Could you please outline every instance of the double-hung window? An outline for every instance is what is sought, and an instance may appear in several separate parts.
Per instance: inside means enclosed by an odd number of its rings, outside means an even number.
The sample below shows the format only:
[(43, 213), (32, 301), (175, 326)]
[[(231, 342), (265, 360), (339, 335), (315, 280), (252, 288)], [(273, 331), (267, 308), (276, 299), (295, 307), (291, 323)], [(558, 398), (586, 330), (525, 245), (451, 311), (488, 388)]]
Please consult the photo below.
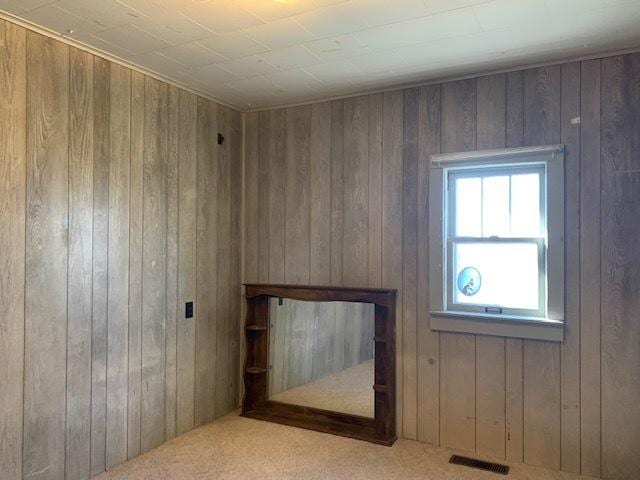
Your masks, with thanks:
[(430, 281), (432, 313), (432, 329), (556, 340), (562, 340), (563, 304), (563, 238), (564, 234), (563, 201), (563, 147), (552, 146), (432, 156), (430, 194), (432, 219), (436, 224), (432, 231)]

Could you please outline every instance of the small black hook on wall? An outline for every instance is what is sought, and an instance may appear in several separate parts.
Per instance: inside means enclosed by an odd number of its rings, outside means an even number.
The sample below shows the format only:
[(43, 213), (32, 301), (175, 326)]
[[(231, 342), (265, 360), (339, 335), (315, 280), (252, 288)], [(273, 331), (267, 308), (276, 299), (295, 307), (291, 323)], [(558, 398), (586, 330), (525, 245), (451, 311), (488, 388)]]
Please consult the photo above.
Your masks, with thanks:
[(218, 145), (222, 145), (223, 144), (225, 139), (223, 135), (224, 134), (218, 133), (217, 138)]

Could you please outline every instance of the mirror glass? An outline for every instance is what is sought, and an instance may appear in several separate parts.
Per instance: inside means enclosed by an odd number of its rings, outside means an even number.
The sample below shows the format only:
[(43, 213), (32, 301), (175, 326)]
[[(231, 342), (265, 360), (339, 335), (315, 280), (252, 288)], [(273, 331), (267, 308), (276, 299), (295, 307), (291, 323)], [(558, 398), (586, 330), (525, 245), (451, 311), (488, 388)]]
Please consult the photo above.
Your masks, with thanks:
[(367, 303), (345, 302), (311, 302), (286, 299), (270, 298), (270, 341), (269, 400), (374, 418), (374, 305)]

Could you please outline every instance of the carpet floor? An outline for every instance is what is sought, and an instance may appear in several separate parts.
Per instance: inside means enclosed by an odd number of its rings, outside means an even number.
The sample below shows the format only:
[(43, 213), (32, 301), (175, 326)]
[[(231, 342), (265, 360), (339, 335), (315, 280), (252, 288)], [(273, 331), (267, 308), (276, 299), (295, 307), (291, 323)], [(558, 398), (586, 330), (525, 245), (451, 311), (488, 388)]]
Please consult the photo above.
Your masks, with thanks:
[(589, 478), (511, 463), (511, 471), (507, 477), (447, 463), (452, 451), (408, 440), (399, 440), (391, 448), (359, 441), (240, 417), (235, 412), (172, 440), (153, 450), (96, 477), (101, 480), (165, 479), (232, 480), (256, 479), (263, 480), (332, 480), (500, 480), (576, 480)]

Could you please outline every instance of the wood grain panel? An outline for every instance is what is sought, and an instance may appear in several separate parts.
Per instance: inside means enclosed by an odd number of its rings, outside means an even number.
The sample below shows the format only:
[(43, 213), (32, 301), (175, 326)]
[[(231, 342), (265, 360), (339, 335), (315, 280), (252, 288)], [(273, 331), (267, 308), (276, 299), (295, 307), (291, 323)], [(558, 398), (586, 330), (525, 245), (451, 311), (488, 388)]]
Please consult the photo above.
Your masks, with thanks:
[(0, 470), (8, 480), (22, 479), (24, 337), (24, 326), (25, 232), (26, 130), (22, 127), (26, 122), (26, 30), (7, 22), (0, 20), (0, 81), (3, 91), (0, 102), (0, 312), (0, 382), (3, 386), (3, 392), (0, 396)]
[[(259, 229), (259, 217), (268, 215), (269, 203), (265, 204), (259, 201), (259, 156), (262, 152), (259, 146), (259, 138), (260, 118), (258, 113), (248, 113), (243, 115), (245, 120), (244, 145), (244, 169), (243, 182), (244, 198), (243, 213), (244, 217), (243, 224), (243, 261), (244, 265), (243, 274), (243, 282), (258, 283), (258, 261), (259, 243), (266, 244), (268, 249), (270, 241), (268, 229), (266, 236), (268, 241), (260, 240)], [(266, 269), (268, 273), (268, 258)]]
[[(486, 336), (476, 336), (476, 450), (478, 454), (498, 458), (505, 458), (506, 439), (505, 416), (505, 338)], [(477, 82), (477, 148), (481, 150), (504, 148), (506, 140), (506, 75), (499, 74), (479, 78)]]
[(141, 432), (141, 451), (145, 452), (163, 443), (165, 436), (165, 329), (167, 313), (166, 284), (167, 252), (166, 238), (167, 232), (167, 205), (166, 186), (168, 155), (167, 148), (167, 85), (146, 76), (145, 81), (145, 128), (144, 135), (143, 264), (142, 359)]
[(331, 264), (329, 260), (331, 253), (331, 104), (327, 102), (311, 105), (310, 142), (310, 283), (314, 285), (329, 285), (331, 281)]
[(218, 152), (214, 142), (218, 132), (217, 120), (218, 111), (217, 106), (206, 100), (199, 98), (197, 106), (197, 127), (198, 131), (197, 146), (197, 242), (196, 305), (198, 305), (196, 321), (195, 390), (195, 421), (196, 427), (215, 419), (216, 332), (217, 278), (217, 199), (216, 190), (218, 179)]
[(110, 468), (121, 463), (127, 459), (128, 397), (128, 317), (129, 291), (129, 223), (130, 171), (130, 110), (131, 84), (130, 69), (117, 65), (112, 65), (110, 73), (110, 141), (109, 190), (108, 280), (107, 343), (107, 382), (106, 467)]
[(94, 184), (93, 199), (93, 263), (92, 296), (93, 300), (92, 315), (92, 339), (91, 348), (92, 354), (91, 419), (91, 475), (97, 475), (106, 469), (106, 386), (107, 342), (108, 232), (109, 165), (110, 157), (110, 62), (97, 57), (94, 60), (94, 165), (93, 180)]
[(601, 392), (600, 331), (601, 327), (600, 286), (600, 254), (601, 250), (600, 237), (601, 222), (600, 173), (601, 168), (600, 147), (601, 60), (591, 60), (582, 63), (581, 72), (580, 201), (580, 381), (580, 398), (581, 470), (583, 474), (597, 477), (601, 476)]
[(344, 222), (344, 124), (345, 116), (343, 99), (331, 102), (331, 256), (330, 260), (331, 270), (331, 285), (339, 286), (343, 285), (343, 244)]
[(231, 182), (230, 193), (231, 198), (230, 257), (230, 290), (229, 311), (230, 325), (228, 341), (228, 357), (229, 379), (228, 384), (229, 396), (228, 411), (237, 408), (241, 403), (240, 392), (241, 378), (240, 357), (238, 353), (240, 349), (240, 339), (244, 332), (241, 328), (241, 311), (240, 304), (242, 300), (241, 283), (241, 238), (242, 182), (242, 121), (240, 112), (228, 109), (229, 121), (228, 138), (230, 147), (229, 152), (229, 161), (231, 165), (229, 174)]
[(310, 116), (311, 110), (309, 106), (291, 108), (286, 110), (287, 125), (286, 142), (285, 199), (285, 282), (290, 283), (308, 284), (310, 275), (309, 254), (309, 225), (310, 199), (309, 195), (310, 149)]
[[(196, 295), (196, 211), (197, 181), (197, 129), (192, 128), (197, 122), (197, 98), (192, 94), (185, 92), (179, 92), (178, 151), (180, 164), (178, 186), (178, 294), (177, 357), (177, 404), (176, 433), (180, 435), (194, 428), (194, 400), (195, 338), (196, 317), (185, 319), (184, 310), (186, 302), (195, 301)], [(194, 316), (198, 315), (198, 305), (194, 305)]]
[[(270, 169), (270, 160), (275, 154), (275, 149), (274, 138), (271, 134), (273, 126), (271, 120), (272, 116), (270, 112), (267, 111), (258, 113), (257, 138), (256, 152), (255, 152), (257, 164), (257, 200), (259, 206), (265, 206), (269, 205), (270, 197), (270, 183), (271, 178)], [(270, 242), (259, 241), (257, 244), (258, 255), (257, 260), (257, 266), (258, 282), (269, 282)], [(265, 238), (269, 238), (270, 226), (270, 219), (269, 215), (258, 215), (257, 220), (257, 233), (258, 239)]]
[(602, 59), (601, 118), (601, 197), (602, 215), (601, 252), (601, 293), (602, 403), (602, 477), (626, 480), (636, 478), (640, 469), (640, 457), (636, 454), (640, 439), (640, 410), (637, 405), (640, 394), (640, 325), (638, 321), (640, 273), (640, 259), (636, 245), (640, 232), (640, 163), (638, 155), (640, 151), (640, 55), (635, 54)]
[(369, 156), (368, 163), (369, 167), (368, 172), (369, 179), (368, 192), (368, 239), (369, 287), (380, 287), (382, 283), (382, 197), (383, 145), (382, 141), (383, 135), (383, 94), (374, 94), (369, 97), (369, 119), (368, 148)]
[(561, 66), (561, 141), (565, 146), (565, 240), (568, 245), (565, 255), (565, 318), (564, 341), (560, 347), (561, 387), (561, 470), (580, 474), (580, 350), (580, 199), (580, 126), (577, 122), (580, 117), (580, 91), (581, 79), (579, 63), (570, 63)]
[[(524, 340), (523, 345), (524, 462), (556, 469), (560, 467), (560, 345), (546, 342)], [(559, 65), (528, 70), (524, 71), (524, 145), (542, 145), (558, 143), (560, 139), (560, 114), (561, 70)]]
[(167, 227), (166, 247), (167, 251), (166, 268), (166, 300), (167, 310), (165, 336), (165, 440), (176, 437), (177, 407), (177, 343), (178, 301), (178, 230), (179, 186), (180, 155), (179, 150), (179, 90), (171, 85), (168, 90), (167, 125), (167, 172), (166, 176), (167, 212)]
[[(440, 333), (441, 363), (441, 444), (448, 447), (471, 451), (476, 450), (475, 433), (475, 408), (476, 404), (475, 387), (475, 335)], [(442, 86), (441, 152), (454, 152), (476, 149), (476, 79), (447, 83)]]
[(128, 459), (139, 455), (141, 448), (141, 402), (142, 380), (141, 366), (142, 336), (142, 296), (143, 246), (143, 188), (144, 166), (144, 109), (145, 105), (144, 76), (136, 72), (131, 72), (131, 123), (130, 127), (131, 135), (131, 147), (129, 215), (129, 281), (128, 370)]
[(402, 262), (402, 321), (403, 343), (402, 347), (403, 397), (403, 437), (417, 440), (417, 402), (418, 398), (417, 373), (417, 304), (418, 218), (418, 152), (419, 88), (404, 91), (403, 165)]
[[(403, 166), (403, 136), (404, 100), (402, 91), (384, 93), (383, 102), (383, 174), (382, 197), (382, 287), (387, 288), (398, 288), (396, 300), (396, 355), (402, 358), (402, 254)], [(398, 361), (396, 365), (396, 389), (397, 393), (396, 408), (396, 417), (398, 436), (401, 436), (403, 423), (402, 416), (402, 395), (403, 391), (402, 378), (402, 362)]]
[(215, 188), (217, 199), (217, 290), (216, 323), (216, 403), (215, 407), (216, 417), (224, 415), (229, 409), (229, 340), (231, 320), (229, 315), (231, 287), (230, 283), (231, 259), (231, 180), (230, 176), (231, 168), (229, 131), (230, 127), (229, 112), (228, 108), (220, 106), (218, 112), (218, 129), (225, 137), (224, 143), (218, 147), (218, 167), (217, 184)]
[(428, 199), (429, 189), (430, 155), (440, 152), (440, 111), (441, 87), (437, 85), (420, 88), (418, 118), (418, 197), (417, 226), (417, 301), (418, 315), (417, 380), (418, 384), (417, 431), (417, 440), (439, 446), (440, 440), (440, 334), (431, 330), (429, 322), (429, 249), (430, 223)]
[(367, 97), (357, 97), (344, 100), (344, 162), (343, 166), (344, 184), (344, 217), (343, 250), (343, 282), (344, 286), (361, 287), (366, 286), (368, 281), (368, 149), (369, 119), (369, 103)]
[[(523, 462), (523, 340), (514, 338), (505, 338), (505, 405), (506, 439), (505, 456), (508, 461)], [(524, 76), (522, 71), (506, 73), (506, 136), (506, 147), (512, 147), (524, 146)]]
[(23, 477), (63, 478), (65, 467), (65, 419), (67, 319), (68, 229), (68, 177), (69, 47), (39, 34), (27, 32), (27, 134), (26, 235), (24, 375), (24, 428)]
[(287, 136), (287, 119), (286, 110), (282, 109), (270, 112), (270, 134), (268, 163), (269, 167), (269, 208), (268, 212), (269, 220), (269, 267), (268, 278), (271, 283), (285, 282), (285, 182), (286, 160), (285, 156)]
[(93, 56), (76, 49), (70, 49), (69, 147), (69, 229), (68, 306), (66, 412), (66, 450), (65, 473), (70, 478), (88, 478), (90, 473), (91, 381), (92, 259), (93, 178)]

